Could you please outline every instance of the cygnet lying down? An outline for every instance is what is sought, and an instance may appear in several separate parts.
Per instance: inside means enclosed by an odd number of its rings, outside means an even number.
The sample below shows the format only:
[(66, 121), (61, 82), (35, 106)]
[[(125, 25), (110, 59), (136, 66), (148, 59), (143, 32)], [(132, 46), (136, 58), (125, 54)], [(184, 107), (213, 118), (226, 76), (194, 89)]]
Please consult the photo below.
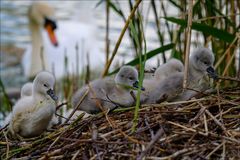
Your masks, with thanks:
[(178, 73), (183, 72), (184, 68), (182, 62), (176, 59), (170, 59), (168, 62), (162, 65), (157, 68), (154, 74), (154, 77), (150, 79), (144, 79), (143, 84), (144, 88), (145, 86), (145, 91), (142, 92), (141, 97), (141, 101), (142, 103), (146, 103), (150, 96), (152, 96), (151, 93), (152, 92), (160, 85), (162, 81), (171, 75)]
[(56, 105), (55, 100), (57, 100), (57, 98), (54, 94), (53, 89), (55, 83), (55, 79), (53, 75), (48, 72), (45, 71), (38, 73), (33, 82), (33, 92), (31, 96), (25, 96), (20, 98), (17, 102), (13, 108), (12, 117), (11, 119), (9, 128), (11, 133), (16, 136), (27, 137), (32, 137), (37, 136), (41, 134), (45, 131), (51, 120), (54, 113), (55, 113)]
[[(78, 107), (78, 109), (86, 112), (91, 114), (100, 112), (101, 111), (101, 107), (103, 107), (102, 109), (106, 110), (107, 109), (113, 109), (118, 105), (126, 107), (132, 106), (135, 102), (133, 97), (131, 96), (130, 92), (133, 88), (137, 88), (138, 86), (138, 73), (136, 69), (130, 66), (123, 66), (116, 75), (114, 80), (110, 78), (98, 79), (93, 81), (88, 85), (83, 86), (82, 88), (75, 93), (72, 99), (72, 104), (73, 108)], [(85, 97), (84, 99), (84, 95), (86, 95)], [(83, 99), (82, 101), (81, 103), (81, 99)]]
[(154, 77), (150, 79), (144, 79), (143, 84), (143, 85), (145, 88), (146, 89), (145, 92), (150, 92), (155, 89), (156, 86), (159, 85), (160, 82), (165, 79), (171, 75), (176, 73), (183, 72), (184, 68), (182, 62), (176, 59), (170, 59), (167, 63), (160, 65), (156, 70), (154, 74)]
[(182, 73), (177, 73), (170, 76), (161, 82), (151, 94), (149, 99), (147, 103), (158, 103), (158, 101), (165, 97), (168, 101), (172, 101), (187, 100), (195, 96), (198, 92), (202, 92), (206, 90), (210, 87), (210, 81), (208, 76), (206, 75), (210, 74), (211, 77), (216, 77), (216, 74), (213, 69), (214, 57), (213, 53), (208, 49), (206, 48), (199, 48), (192, 53), (190, 57), (189, 66), (189, 71), (187, 83), (187, 89), (183, 91), (183, 80), (184, 74)]

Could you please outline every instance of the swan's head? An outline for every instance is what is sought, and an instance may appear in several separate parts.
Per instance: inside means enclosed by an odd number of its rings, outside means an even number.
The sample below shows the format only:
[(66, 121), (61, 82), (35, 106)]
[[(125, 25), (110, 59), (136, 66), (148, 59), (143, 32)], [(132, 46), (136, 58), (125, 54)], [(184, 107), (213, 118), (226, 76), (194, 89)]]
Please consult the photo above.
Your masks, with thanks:
[[(121, 86), (125, 86), (127, 88), (129, 87), (138, 88), (139, 83), (138, 82), (138, 73), (136, 69), (134, 67), (130, 66), (123, 66), (119, 71), (115, 77), (115, 83)], [(143, 87), (142, 90), (144, 89)]]
[(54, 32), (57, 27), (56, 23), (53, 17), (54, 16), (54, 12), (53, 8), (52, 8), (47, 4), (43, 2), (36, 2), (32, 4), (32, 5), (29, 9), (28, 14), (30, 23), (36, 24), (37, 25), (45, 29), (47, 32), (51, 42), (54, 46), (57, 46), (58, 44), (56, 37)]
[(43, 72), (38, 73), (33, 82), (33, 94), (37, 93), (38, 94), (45, 96), (50, 96), (53, 100), (57, 100), (57, 96), (55, 96), (53, 89), (54, 88), (55, 80), (54, 76), (49, 72), (45, 71), (41, 71)]
[(155, 78), (159, 80), (159, 79), (163, 79), (167, 77), (172, 74), (183, 72), (184, 68), (183, 63), (180, 61), (176, 59), (171, 59), (166, 63), (164, 64), (157, 68), (157, 69), (154, 74)]
[(24, 84), (21, 89), (21, 97), (30, 96), (32, 95), (33, 85), (31, 82), (27, 82), (29, 83)]
[(213, 52), (206, 48), (198, 48), (198, 49), (194, 51), (190, 57), (190, 63), (193, 68), (198, 71), (203, 73), (204, 74), (209, 74), (213, 79), (217, 78), (217, 75), (214, 70), (213, 65), (215, 59), (214, 56)]

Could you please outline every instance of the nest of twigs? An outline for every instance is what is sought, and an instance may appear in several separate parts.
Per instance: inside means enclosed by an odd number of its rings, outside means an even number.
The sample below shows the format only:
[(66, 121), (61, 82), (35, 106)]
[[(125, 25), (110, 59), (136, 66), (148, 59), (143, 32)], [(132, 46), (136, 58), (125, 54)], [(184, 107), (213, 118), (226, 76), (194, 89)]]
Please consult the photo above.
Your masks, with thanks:
[(139, 114), (139, 120), (137, 124), (135, 133), (132, 131), (134, 108), (118, 109), (108, 114), (100, 114), (84, 119), (80, 117), (70, 124), (56, 126), (54, 131), (45, 133), (41, 136), (30, 140), (20, 141), (8, 139), (5, 133), (6, 129), (1, 131), (0, 140), (1, 145), (0, 150), (2, 159), (20, 158), (27, 159), (128, 159), (126, 158), (135, 159), (219, 159), (240, 159), (240, 88), (235, 88), (222, 91), (218, 94), (207, 95), (199, 99), (193, 99), (189, 101), (169, 103), (164, 102), (160, 104), (146, 105), (142, 105)]

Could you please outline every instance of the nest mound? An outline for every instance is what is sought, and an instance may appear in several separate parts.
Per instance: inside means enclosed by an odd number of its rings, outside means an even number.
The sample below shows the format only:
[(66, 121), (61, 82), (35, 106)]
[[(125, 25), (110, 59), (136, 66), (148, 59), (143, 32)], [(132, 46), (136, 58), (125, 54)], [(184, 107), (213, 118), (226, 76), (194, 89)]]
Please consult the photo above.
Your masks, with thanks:
[(83, 119), (81, 116), (73, 122), (60, 126), (56, 126), (55, 130), (33, 139), (27, 139), (23, 141), (19, 141), (8, 139), (5, 133), (6, 129), (1, 131), (0, 140), (1, 159), (19, 158), (24, 159), (124, 159), (128, 158), (133, 159), (194, 159), (240, 159), (240, 88), (220, 90), (220, 94), (213, 94), (197, 99), (181, 102), (166, 103), (146, 105), (142, 105), (139, 111), (139, 119), (136, 125), (136, 131), (132, 132), (134, 112), (134, 108), (129, 108), (119, 109), (107, 114), (100, 114)]

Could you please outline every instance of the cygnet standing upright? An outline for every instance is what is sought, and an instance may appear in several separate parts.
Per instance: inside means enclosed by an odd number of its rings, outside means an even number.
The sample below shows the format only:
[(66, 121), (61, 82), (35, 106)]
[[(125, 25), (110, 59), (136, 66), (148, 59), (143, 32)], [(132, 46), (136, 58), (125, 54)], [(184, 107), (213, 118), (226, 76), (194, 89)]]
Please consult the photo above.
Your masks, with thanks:
[[(137, 88), (138, 86), (138, 74), (137, 70), (133, 67), (129, 66), (123, 66), (116, 75), (114, 80), (110, 78), (98, 79), (93, 81), (88, 85), (83, 86), (82, 88), (75, 93), (72, 99), (72, 106), (91, 114), (96, 113), (101, 111), (100, 107), (102, 106), (104, 110), (105, 109), (110, 109), (110, 110), (116, 107), (116, 105), (120, 105), (126, 107), (132, 106), (135, 102), (133, 98), (130, 93), (131, 89), (133, 88)], [(83, 99), (82, 102), (81, 101), (80, 103), (81, 99)], [(86, 97), (84, 98), (85, 93)]]
[(184, 74), (182, 73), (177, 73), (170, 76), (164, 80), (156, 88), (151, 94), (150, 99), (149, 97), (148, 103), (155, 103), (164, 96), (167, 97), (167, 101), (171, 101), (186, 100), (190, 99), (198, 93), (207, 90), (210, 86), (210, 81), (208, 75), (214, 78), (216, 75), (213, 68), (214, 59), (214, 55), (209, 49), (205, 48), (198, 48), (191, 54), (189, 64), (189, 72), (187, 82), (187, 87), (190, 89), (186, 89), (183, 93), (183, 80)]
[(53, 88), (55, 83), (55, 79), (54, 76), (50, 73), (45, 71), (41, 71), (43, 72), (38, 73), (33, 82), (33, 92), (31, 96), (27, 96), (21, 97), (21, 99), (17, 101), (17, 102), (13, 108), (12, 117), (11, 119), (9, 128), (12, 134), (16, 136), (20, 135), (22, 137), (32, 137), (37, 136), (44, 132), (49, 124), (55, 111), (56, 107), (55, 99), (56, 101), (57, 99), (58, 98), (54, 95)]

